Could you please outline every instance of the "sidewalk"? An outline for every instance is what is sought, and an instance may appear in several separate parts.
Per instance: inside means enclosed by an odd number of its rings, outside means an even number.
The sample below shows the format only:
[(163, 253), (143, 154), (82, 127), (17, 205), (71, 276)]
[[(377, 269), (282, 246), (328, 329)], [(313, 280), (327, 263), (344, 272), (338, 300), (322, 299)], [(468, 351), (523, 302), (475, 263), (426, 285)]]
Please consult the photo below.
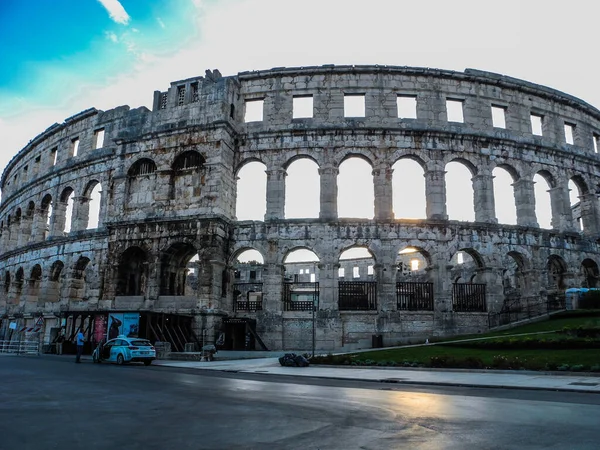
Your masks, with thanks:
[(380, 367), (375, 368), (328, 366), (312, 366), (305, 368), (282, 367), (276, 358), (270, 358), (213, 361), (209, 362), (193, 362), (160, 360), (153, 363), (158, 366), (243, 373), (269, 374), (334, 379), (339, 379), (388, 383), (430, 385), (522, 389), (596, 393), (600, 393), (600, 375), (580, 374), (562, 374), (526, 371), (499, 371), (436, 369), (392, 368)]

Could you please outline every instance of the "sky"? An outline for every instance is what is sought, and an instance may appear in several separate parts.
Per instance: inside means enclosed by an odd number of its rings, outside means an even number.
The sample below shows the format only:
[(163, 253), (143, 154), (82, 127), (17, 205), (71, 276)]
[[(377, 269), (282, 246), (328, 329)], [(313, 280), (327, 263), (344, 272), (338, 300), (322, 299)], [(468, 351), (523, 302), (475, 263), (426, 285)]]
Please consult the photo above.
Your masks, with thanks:
[(377, 64), (419, 66), (461, 71), (472, 68), (505, 74), (562, 90), (599, 107), (600, 93), (597, 81), (600, 65), (597, 54), (599, 6), (588, 0), (573, 0), (567, 3), (555, 0), (506, 0), (502, 2), (475, 0), (369, 0), (306, 0), (302, 2), (277, 0), (0, 0), (0, 167), (4, 168), (10, 159), (30, 140), (51, 125), (90, 107), (106, 110), (124, 104), (150, 107), (154, 90), (166, 90), (171, 81), (204, 74), (205, 69), (219, 69), (223, 75), (233, 75), (240, 71), (324, 64)]

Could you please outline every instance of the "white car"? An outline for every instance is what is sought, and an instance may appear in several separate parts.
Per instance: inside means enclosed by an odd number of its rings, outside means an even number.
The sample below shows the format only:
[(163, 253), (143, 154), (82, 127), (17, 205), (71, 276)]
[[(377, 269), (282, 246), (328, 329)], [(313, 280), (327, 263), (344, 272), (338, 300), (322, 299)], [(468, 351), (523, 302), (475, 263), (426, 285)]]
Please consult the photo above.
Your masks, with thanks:
[(109, 362), (121, 365), (125, 363), (134, 362), (142, 362), (148, 366), (156, 359), (156, 351), (153, 345), (146, 339), (122, 336), (118, 337), (98, 346), (92, 354), (94, 363)]

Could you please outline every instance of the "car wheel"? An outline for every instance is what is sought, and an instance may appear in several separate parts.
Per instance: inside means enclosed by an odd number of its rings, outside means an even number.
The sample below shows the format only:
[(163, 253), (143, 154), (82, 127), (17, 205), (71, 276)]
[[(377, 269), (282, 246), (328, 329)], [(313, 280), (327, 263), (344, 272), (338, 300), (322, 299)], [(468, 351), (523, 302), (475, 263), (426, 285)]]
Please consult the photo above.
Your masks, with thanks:
[(118, 354), (116, 359), (116, 363), (119, 365), (123, 365), (124, 363), (124, 358), (122, 354)]
[(147, 366), (151, 365), (152, 363), (152, 361), (150, 360), (146, 360), (148, 361), (144, 361), (144, 365)]

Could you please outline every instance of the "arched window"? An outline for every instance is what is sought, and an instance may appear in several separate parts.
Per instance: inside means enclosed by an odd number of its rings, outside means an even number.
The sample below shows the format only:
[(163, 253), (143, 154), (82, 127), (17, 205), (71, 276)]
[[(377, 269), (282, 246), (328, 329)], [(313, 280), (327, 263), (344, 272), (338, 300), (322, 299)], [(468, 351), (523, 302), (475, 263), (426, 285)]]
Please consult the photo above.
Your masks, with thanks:
[(135, 162), (129, 169), (127, 179), (126, 196), (127, 200), (125, 206), (127, 207), (131, 206), (136, 207), (141, 204), (150, 204), (153, 202), (156, 188), (156, 172), (157, 168), (155, 163), (150, 159), (144, 158)]
[(201, 189), (205, 182), (205, 172), (204, 168), (205, 160), (203, 156), (197, 151), (186, 151), (175, 158), (172, 167), (172, 174), (170, 182), (171, 195), (171, 199), (185, 199), (187, 203), (192, 198), (201, 196)]
[(515, 199), (514, 189), (513, 185), (514, 181), (510, 172), (502, 167), (497, 167), (492, 170), (494, 192), (495, 214), (499, 224), (508, 224), (512, 225), (517, 224), (516, 206)]
[(405, 158), (396, 162), (393, 166), (392, 182), (393, 194), (393, 206), (394, 216), (396, 219), (405, 218), (410, 218), (415, 219), (426, 218), (426, 205), (425, 186), (424, 169), (419, 163), (411, 159)]
[(117, 295), (134, 296), (144, 295), (146, 291), (148, 272), (147, 255), (140, 247), (131, 247), (126, 250), (122, 254), (119, 262), (117, 288)]
[(320, 210), (320, 182), (318, 166), (315, 162), (308, 158), (300, 158), (291, 163), (286, 170), (287, 174), (285, 181), (285, 218), (318, 218)]
[(88, 219), (86, 229), (93, 229), (98, 228), (100, 220), (101, 204), (102, 195), (101, 197), (102, 189), (100, 182), (92, 181), (88, 186), (87, 190), (89, 194), (85, 196), (88, 198)]
[[(339, 310), (377, 310), (377, 289), (376, 276), (374, 271), (370, 271), (369, 267), (375, 267), (375, 260), (372, 254), (367, 248), (356, 246), (346, 250), (339, 256), (338, 287), (338, 306)], [(343, 271), (343, 280), (340, 276), (340, 271)]]
[(473, 183), (472, 180), (473, 175), (464, 163), (457, 161), (452, 161), (446, 165), (446, 173), (445, 177), (447, 206), (447, 212), (449, 220), (471, 221), (475, 221)]
[(236, 214), (237, 220), (250, 220), (263, 221), (266, 213), (266, 185), (267, 181), (266, 166), (262, 163), (256, 161), (252, 161), (244, 165), (238, 172), (237, 178), (236, 201)]
[(171, 246), (162, 254), (161, 261), (160, 295), (171, 296), (182, 296), (186, 295), (186, 280), (189, 268), (188, 265), (190, 261), (198, 252), (193, 246), (183, 243), (178, 243)]
[(550, 177), (538, 172), (533, 178), (535, 195), (535, 211), (538, 224), (540, 228), (551, 229), (552, 227), (552, 212), (550, 192), (551, 187), (549, 183)]
[(338, 217), (361, 218), (373, 219), (374, 215), (374, 183), (372, 174), (373, 170), (372, 165), (363, 158), (353, 156), (343, 161), (339, 167), (339, 172), (337, 180), (338, 186)]

